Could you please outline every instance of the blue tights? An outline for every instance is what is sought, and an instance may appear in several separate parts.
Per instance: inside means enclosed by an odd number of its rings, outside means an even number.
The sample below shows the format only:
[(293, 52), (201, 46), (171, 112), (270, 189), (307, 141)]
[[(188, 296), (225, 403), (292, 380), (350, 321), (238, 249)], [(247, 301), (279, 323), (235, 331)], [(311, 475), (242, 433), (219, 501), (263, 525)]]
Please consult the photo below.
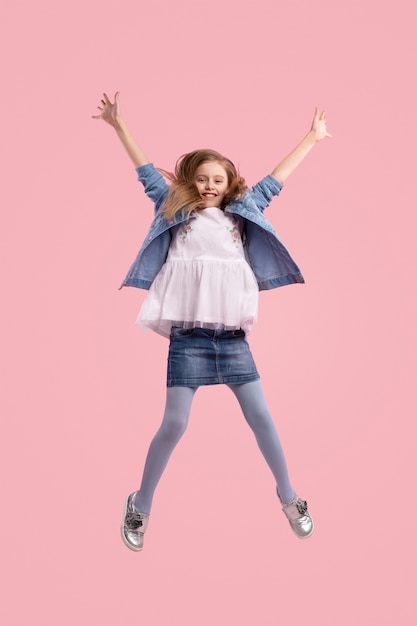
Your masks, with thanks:
[[(141, 485), (135, 501), (135, 506), (140, 512), (150, 513), (154, 493), (173, 451), (186, 429), (188, 422), (192, 401), (197, 388), (181, 387), (168, 387), (167, 392), (166, 406), (162, 423), (151, 443), (146, 460)], [(276, 428), (265, 401), (260, 381), (258, 380), (249, 383), (228, 385), (237, 398), (246, 420), (253, 432), (259, 447), (275, 479), (279, 496), (283, 502), (288, 502), (294, 498), (294, 492), (289, 480), (285, 458)]]

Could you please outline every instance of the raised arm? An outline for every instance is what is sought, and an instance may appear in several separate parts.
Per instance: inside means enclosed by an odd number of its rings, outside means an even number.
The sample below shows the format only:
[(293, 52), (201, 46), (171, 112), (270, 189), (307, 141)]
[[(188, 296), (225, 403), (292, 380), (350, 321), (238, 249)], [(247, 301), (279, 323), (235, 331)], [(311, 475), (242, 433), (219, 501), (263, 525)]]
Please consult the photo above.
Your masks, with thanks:
[(326, 122), (326, 115), (324, 111), (320, 114), (317, 108), (316, 108), (310, 132), (303, 139), (290, 154), (283, 159), (275, 168), (272, 173), (272, 176), (277, 179), (280, 183), (284, 183), (286, 179), (298, 166), (315, 145), (319, 141), (325, 137), (332, 137), (327, 131)]
[(121, 117), (120, 111), (119, 92), (116, 92), (113, 103), (112, 104), (105, 92), (101, 101), (101, 106), (97, 106), (101, 113), (92, 117), (95, 119), (102, 119), (114, 128), (120, 140), (124, 146), (135, 167), (139, 167), (148, 163), (149, 162), (146, 156), (134, 139), (127, 128)]

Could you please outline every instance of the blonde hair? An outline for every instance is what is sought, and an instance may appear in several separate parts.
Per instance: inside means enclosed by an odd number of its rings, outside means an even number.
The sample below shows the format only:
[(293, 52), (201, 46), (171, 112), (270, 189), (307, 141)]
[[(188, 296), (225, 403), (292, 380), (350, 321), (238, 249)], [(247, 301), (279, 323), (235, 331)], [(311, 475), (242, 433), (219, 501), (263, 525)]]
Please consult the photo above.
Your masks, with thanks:
[(228, 182), (228, 190), (224, 198), (223, 205), (227, 205), (231, 200), (242, 195), (247, 188), (245, 181), (240, 175), (236, 167), (230, 160), (214, 150), (200, 149), (181, 156), (175, 166), (175, 172), (171, 173), (158, 168), (161, 173), (172, 182), (161, 210), (167, 219), (173, 219), (179, 211), (184, 216), (189, 217), (192, 211), (199, 210), (206, 206), (198, 191), (195, 182), (195, 173), (202, 164), (209, 162), (218, 162), (226, 171)]

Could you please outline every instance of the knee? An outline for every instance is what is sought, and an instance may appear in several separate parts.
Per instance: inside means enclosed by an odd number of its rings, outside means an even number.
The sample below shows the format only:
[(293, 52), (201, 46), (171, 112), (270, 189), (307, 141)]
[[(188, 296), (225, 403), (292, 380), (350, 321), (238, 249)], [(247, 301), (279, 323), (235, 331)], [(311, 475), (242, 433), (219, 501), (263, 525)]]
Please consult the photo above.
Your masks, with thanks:
[(178, 440), (184, 433), (186, 429), (188, 422), (188, 416), (181, 413), (167, 412), (164, 417), (160, 430), (160, 435), (169, 440)]
[(270, 431), (273, 426), (273, 422), (271, 414), (267, 408), (263, 407), (256, 410), (245, 416), (249, 425), (253, 430), (260, 431)]

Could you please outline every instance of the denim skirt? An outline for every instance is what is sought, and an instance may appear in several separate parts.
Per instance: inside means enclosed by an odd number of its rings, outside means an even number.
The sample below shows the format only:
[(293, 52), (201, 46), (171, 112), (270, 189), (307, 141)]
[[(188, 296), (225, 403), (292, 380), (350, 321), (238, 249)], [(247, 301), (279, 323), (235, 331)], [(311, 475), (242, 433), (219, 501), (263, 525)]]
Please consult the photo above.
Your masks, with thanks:
[(192, 328), (188, 329), (173, 327), (171, 331), (168, 357), (167, 380), (167, 387), (177, 386), (196, 387), (203, 385), (210, 385), (226, 383), (238, 384), (253, 381), (259, 379), (259, 375), (243, 330), (237, 330), (227, 331), (219, 329)]

